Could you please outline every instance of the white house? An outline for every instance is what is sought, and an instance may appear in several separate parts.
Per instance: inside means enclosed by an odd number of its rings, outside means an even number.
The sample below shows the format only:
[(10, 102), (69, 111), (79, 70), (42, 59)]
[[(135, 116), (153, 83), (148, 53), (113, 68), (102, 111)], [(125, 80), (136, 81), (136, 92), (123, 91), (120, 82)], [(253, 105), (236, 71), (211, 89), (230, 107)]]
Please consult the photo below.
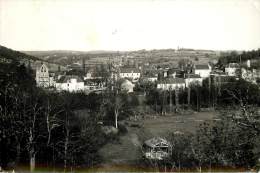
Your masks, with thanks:
[(147, 82), (156, 82), (158, 79), (158, 74), (149, 74), (144, 76), (143, 75), (143, 80)]
[(121, 90), (123, 91), (127, 91), (125, 92), (129, 93), (133, 92), (133, 89), (135, 85), (130, 81), (128, 80), (124, 80), (121, 85)]
[(167, 76), (170, 77), (177, 78), (175, 77), (180, 77), (181, 73), (181, 70), (177, 68), (172, 68), (167, 71)]
[(182, 78), (166, 78), (166, 79), (159, 81), (158, 81), (157, 85), (157, 89), (167, 90), (171, 90), (169, 89), (173, 90), (178, 89), (185, 88), (185, 80)]
[(35, 78), (37, 86), (47, 88), (45, 87), (50, 87), (50, 80), (49, 71), (48, 67), (44, 64), (43, 63), (40, 67), (36, 68), (36, 78)]
[(225, 68), (225, 74), (226, 72), (228, 76), (236, 76), (237, 74), (237, 70), (239, 70), (239, 64), (235, 63), (229, 63)]
[(78, 76), (72, 75), (68, 75), (66, 76), (62, 76), (56, 83), (56, 89), (59, 91), (63, 91), (76, 92), (83, 91), (84, 89), (84, 81)]
[(199, 65), (195, 65), (194, 68), (194, 74), (196, 74), (203, 78), (207, 78), (209, 77), (212, 70), (210, 65), (209, 64), (205, 65), (197, 64)]
[(140, 70), (136, 68), (123, 68), (121, 69), (119, 74), (120, 78), (128, 78), (133, 80), (134, 81), (140, 80), (139, 79), (141, 75)]
[(102, 90), (103, 90), (105, 89), (104, 85), (105, 85), (101, 80), (97, 79), (86, 79), (88, 80), (84, 80), (84, 90), (87, 92)]
[(184, 81), (185, 79), (185, 85), (186, 87), (190, 87), (192, 85), (200, 85), (201, 87), (203, 79), (203, 78), (196, 74), (188, 74), (186, 75)]

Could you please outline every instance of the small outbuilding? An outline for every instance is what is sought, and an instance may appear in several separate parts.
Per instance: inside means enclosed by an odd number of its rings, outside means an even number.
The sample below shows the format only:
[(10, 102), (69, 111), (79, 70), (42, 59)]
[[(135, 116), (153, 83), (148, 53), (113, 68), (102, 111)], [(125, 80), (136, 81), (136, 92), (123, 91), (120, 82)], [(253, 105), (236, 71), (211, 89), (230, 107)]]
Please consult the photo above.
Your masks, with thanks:
[(148, 140), (144, 142), (143, 146), (144, 156), (145, 158), (149, 159), (162, 160), (169, 157), (171, 155), (172, 151), (172, 145), (165, 139), (159, 137), (155, 137), (153, 138)]

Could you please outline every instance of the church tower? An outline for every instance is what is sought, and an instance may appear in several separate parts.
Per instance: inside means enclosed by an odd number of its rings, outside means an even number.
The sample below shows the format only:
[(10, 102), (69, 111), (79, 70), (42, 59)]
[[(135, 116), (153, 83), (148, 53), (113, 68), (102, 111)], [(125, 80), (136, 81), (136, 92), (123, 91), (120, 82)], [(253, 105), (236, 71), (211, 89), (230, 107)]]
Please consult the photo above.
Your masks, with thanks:
[(37, 86), (42, 87), (44, 87), (45, 88), (50, 86), (50, 82), (49, 71), (46, 65), (44, 64), (43, 64), (38, 68), (36, 70), (36, 82)]

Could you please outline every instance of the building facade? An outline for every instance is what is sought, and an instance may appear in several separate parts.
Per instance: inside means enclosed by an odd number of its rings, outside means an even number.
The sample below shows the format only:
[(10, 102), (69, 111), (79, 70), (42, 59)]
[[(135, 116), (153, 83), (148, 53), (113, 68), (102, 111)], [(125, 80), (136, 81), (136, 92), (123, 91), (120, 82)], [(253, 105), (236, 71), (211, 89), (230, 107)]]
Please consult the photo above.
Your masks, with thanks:
[(196, 74), (203, 78), (207, 78), (209, 77), (212, 70), (210, 65), (208, 64), (206, 65), (195, 65), (194, 68), (194, 74)]
[(61, 91), (76, 92), (84, 91), (84, 82), (79, 76), (71, 75), (69, 76), (62, 76), (56, 83), (56, 87), (57, 91)]
[(44, 64), (43, 64), (37, 68), (36, 69), (36, 78), (35, 78), (37, 86), (40, 87), (41, 87), (45, 88), (50, 87), (50, 80), (49, 71), (48, 67)]
[(185, 80), (182, 78), (166, 78), (166, 79), (159, 81), (158, 81), (157, 85), (157, 89), (168, 90), (182, 89), (185, 88)]
[(239, 69), (239, 64), (235, 63), (229, 63), (225, 68), (225, 73), (229, 76), (237, 76), (237, 73), (240, 68)]
[(194, 74), (187, 74), (185, 77), (185, 85), (186, 87), (190, 87), (192, 85), (200, 85), (201, 87), (203, 80), (203, 78), (198, 75)]
[(120, 70), (119, 76), (120, 78), (124, 78), (133, 79), (131, 80), (136, 81), (140, 79), (141, 75), (140, 70), (135, 68), (123, 68)]

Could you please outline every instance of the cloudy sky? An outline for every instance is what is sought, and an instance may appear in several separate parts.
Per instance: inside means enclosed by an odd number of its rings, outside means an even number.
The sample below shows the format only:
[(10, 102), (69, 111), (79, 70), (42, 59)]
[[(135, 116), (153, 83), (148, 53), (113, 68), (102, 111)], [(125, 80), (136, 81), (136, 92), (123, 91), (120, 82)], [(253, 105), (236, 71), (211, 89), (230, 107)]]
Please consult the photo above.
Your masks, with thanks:
[(260, 48), (260, 0), (102, 0), (0, 0), (0, 45), (6, 46), (18, 50), (81, 50), (85, 51), (92, 50), (125, 50), (148, 49), (175, 48), (180, 47), (200, 49), (229, 50), (248, 50)]

